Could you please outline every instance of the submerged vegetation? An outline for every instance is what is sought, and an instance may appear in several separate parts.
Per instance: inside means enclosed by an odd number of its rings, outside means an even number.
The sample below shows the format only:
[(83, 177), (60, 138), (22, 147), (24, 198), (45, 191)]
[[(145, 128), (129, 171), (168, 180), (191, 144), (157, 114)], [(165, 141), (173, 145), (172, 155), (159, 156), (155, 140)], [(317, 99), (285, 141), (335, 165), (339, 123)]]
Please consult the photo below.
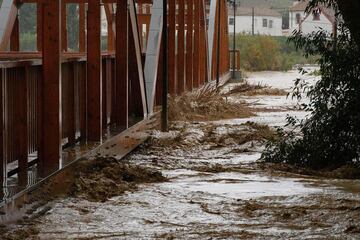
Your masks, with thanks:
[[(241, 54), (241, 68), (250, 71), (265, 71), (269, 70), (280, 71), (286, 71), (292, 69), (295, 64), (312, 64), (316, 63), (317, 55), (309, 56), (308, 58), (304, 57), (304, 53), (301, 49), (297, 49), (294, 44), (287, 42), (288, 37), (277, 37), (258, 35), (253, 36), (242, 34), (237, 34), (236, 39), (237, 44), (236, 48), (240, 50)], [(230, 38), (230, 44), (232, 44), (232, 35)]]
[(273, 88), (269, 86), (258, 84), (254, 85), (244, 81), (225, 91), (217, 89), (211, 84), (208, 84), (198, 90), (190, 92), (186, 92), (179, 96), (171, 96), (169, 103), (169, 119), (172, 121), (212, 121), (224, 119), (243, 118), (255, 116), (257, 110), (249, 106), (249, 104), (244, 101), (229, 101), (228, 97), (236, 97), (237, 95), (246, 96), (264, 95), (283, 96), (289, 94), (283, 89)]
[(287, 131), (278, 128), (279, 139), (268, 144), (267, 148), (263, 155), (263, 159), (270, 162), (281, 163), (287, 163), (299, 167), (308, 167), (316, 170), (323, 169), (330, 170), (345, 166), (356, 168), (360, 167), (360, 60), (360, 50), (347, 28), (342, 27), (339, 35), (336, 39), (321, 31), (305, 37), (298, 34), (291, 38), (297, 48), (305, 50), (305, 57), (320, 55), (319, 60), (321, 79), (313, 86), (297, 78), (293, 93), (293, 97), (301, 98), (304, 93), (310, 100), (310, 104), (303, 104), (303, 109), (311, 113), (310, 117), (301, 121), (289, 116), (287, 127), (293, 130)]
[(247, 81), (243, 81), (245, 82), (236, 86), (230, 90), (224, 95), (228, 96), (236, 94), (240, 94), (243, 96), (268, 95), (279, 96), (283, 96), (289, 94), (283, 89), (273, 88), (269, 86), (258, 84), (255, 85), (251, 84), (250, 85)]

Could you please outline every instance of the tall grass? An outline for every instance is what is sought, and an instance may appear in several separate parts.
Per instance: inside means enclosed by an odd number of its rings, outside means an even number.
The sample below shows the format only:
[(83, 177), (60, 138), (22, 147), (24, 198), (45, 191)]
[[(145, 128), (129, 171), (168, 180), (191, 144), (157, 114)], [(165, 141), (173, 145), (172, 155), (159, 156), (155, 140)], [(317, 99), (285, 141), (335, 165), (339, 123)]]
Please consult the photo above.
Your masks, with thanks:
[[(256, 36), (241, 34), (236, 35), (236, 48), (240, 50), (241, 56), (241, 68), (250, 71), (286, 71), (292, 69), (295, 64), (311, 64), (316, 63), (317, 56), (307, 59), (303, 56), (303, 52), (296, 50), (292, 43), (288, 43), (286, 37), (276, 37), (260, 35), (254, 35)], [(232, 48), (232, 36), (230, 36), (230, 45)]]

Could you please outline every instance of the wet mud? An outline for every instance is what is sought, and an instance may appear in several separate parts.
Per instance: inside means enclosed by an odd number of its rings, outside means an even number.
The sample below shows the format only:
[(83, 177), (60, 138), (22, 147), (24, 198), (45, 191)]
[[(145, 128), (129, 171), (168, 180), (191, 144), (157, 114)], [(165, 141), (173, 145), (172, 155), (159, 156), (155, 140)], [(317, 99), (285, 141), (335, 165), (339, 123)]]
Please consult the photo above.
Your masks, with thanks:
[(97, 158), (86, 160), (88, 161), (83, 161), (77, 166), (76, 171), (75, 179), (70, 191), (70, 195), (74, 197), (80, 197), (90, 201), (96, 201), (105, 202), (110, 198), (122, 194), (127, 191), (134, 191), (137, 189), (137, 185), (141, 183), (150, 183), (166, 181), (166, 178), (160, 172), (139, 166), (129, 164), (123, 161), (120, 161), (115, 158), (105, 157), (97, 157)]
[[(31, 227), (23, 224), (14, 225), (12, 229), (32, 229), (26, 238), (13, 238), (17, 239), (257, 239), (360, 239), (360, 181), (306, 175), (264, 164), (259, 159), (266, 140), (276, 137), (274, 126), (283, 126), (288, 113), (304, 118), (305, 113), (292, 108), (296, 104), (287, 100), (285, 96), (258, 95), (229, 98), (234, 104), (241, 101), (251, 105), (255, 99), (258, 108), (267, 110), (257, 112), (256, 116), (237, 119), (226, 119), (215, 121), (173, 121), (168, 134), (153, 130), (150, 139), (124, 159), (118, 162), (110, 158), (83, 166), (79, 172), (78, 193), (71, 196), (53, 201), (49, 204), (50, 210), (32, 222)], [(288, 76), (275, 73), (266, 75), (279, 87), (288, 90), (287, 86), (296, 74), (291, 71)], [(107, 192), (99, 197), (92, 195), (92, 188), (99, 188)], [(258, 82), (262, 79), (263, 73), (249, 77), (250, 81)], [(114, 185), (125, 183), (124, 187), (114, 190)], [(100, 185), (102, 180), (107, 178), (105, 186)], [(291, 110), (277, 111), (288, 106)], [(127, 187), (134, 182), (137, 188)], [(84, 186), (80, 178), (86, 179)], [(266, 78), (267, 84), (272, 82)], [(283, 81), (282, 85), (276, 81)]]

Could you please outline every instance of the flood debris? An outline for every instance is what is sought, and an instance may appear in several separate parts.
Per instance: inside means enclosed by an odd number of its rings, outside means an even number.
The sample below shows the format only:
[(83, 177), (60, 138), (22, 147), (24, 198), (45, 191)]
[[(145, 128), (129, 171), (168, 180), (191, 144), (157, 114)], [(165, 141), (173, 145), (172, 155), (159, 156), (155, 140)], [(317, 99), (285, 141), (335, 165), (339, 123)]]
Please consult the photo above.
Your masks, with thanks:
[(249, 117), (255, 115), (252, 111), (250, 107), (244, 102), (233, 103), (229, 101), (223, 96), (219, 94), (218, 90), (214, 88), (210, 85), (205, 85), (205, 86), (196, 91), (191, 92), (187, 92), (179, 96), (171, 96), (169, 103), (169, 119), (172, 121), (210, 121), (222, 119), (241, 118)]
[(289, 94), (286, 90), (272, 87), (267, 85), (263, 85), (259, 83), (257, 84), (251, 84), (247, 81), (242, 82), (244, 83), (234, 85), (228, 90), (224, 93), (224, 96), (238, 95), (247, 96), (265, 95), (276, 96), (285, 96)]
[(161, 172), (147, 168), (123, 162), (111, 157), (97, 157), (83, 162), (77, 166), (75, 182), (71, 188), (71, 195), (75, 197), (80, 197), (92, 201), (98, 201), (103, 202), (112, 197), (117, 196), (127, 191), (133, 191), (137, 189), (138, 184), (145, 183), (153, 183), (166, 181), (166, 179)]
[(147, 143), (147, 145), (153, 145), (157, 147), (179, 147), (185, 150), (189, 150), (193, 147), (197, 149), (202, 146), (205, 148), (212, 147), (239, 146), (249, 142), (262, 142), (276, 138), (276, 131), (269, 126), (249, 121), (242, 124), (235, 124), (231, 125), (219, 123), (212, 123), (186, 122), (170, 124), (169, 133), (163, 134), (157, 131), (154, 131)]
[(255, 109), (245, 101), (231, 101), (228, 97), (249, 96), (263, 95), (272, 96), (285, 96), (289, 93), (286, 90), (259, 84), (251, 84), (246, 81), (239, 84), (234, 84), (230, 88), (226, 85), (219, 89), (214, 88), (212, 85), (208, 84), (197, 90), (192, 92), (186, 92), (179, 96), (171, 96), (169, 103), (169, 119), (172, 121), (212, 121), (224, 119), (245, 118), (255, 116), (259, 109)]

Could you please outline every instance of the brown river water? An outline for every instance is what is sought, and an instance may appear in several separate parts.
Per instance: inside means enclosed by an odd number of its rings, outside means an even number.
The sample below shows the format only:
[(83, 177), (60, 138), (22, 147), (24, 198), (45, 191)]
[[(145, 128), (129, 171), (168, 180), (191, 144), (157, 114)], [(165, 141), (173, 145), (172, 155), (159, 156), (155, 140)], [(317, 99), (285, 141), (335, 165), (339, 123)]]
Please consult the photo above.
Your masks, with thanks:
[[(37, 239), (360, 239), (360, 180), (340, 180), (306, 176), (277, 171), (258, 162), (264, 147), (264, 141), (254, 138), (244, 138), (244, 136), (254, 136), (255, 129), (248, 121), (271, 126), (283, 126), (288, 113), (303, 119), (307, 114), (296, 109), (296, 103), (285, 96), (231, 96), (230, 101), (246, 101), (262, 109), (255, 117), (207, 122), (174, 122), (169, 133), (152, 131), (150, 140), (141, 146), (124, 160), (136, 165), (144, 166), (161, 171), (170, 181), (159, 183), (141, 184), (138, 189), (112, 198), (105, 202), (91, 202), (81, 198), (69, 198), (52, 201), (48, 205), (50, 210), (44, 215), (32, 221), (31, 227), (36, 229), (36, 234), (27, 237)], [(292, 80), (299, 76), (295, 70), (286, 73), (274, 72), (263, 72), (250, 74), (248, 78), (250, 83), (260, 83), (288, 90), (292, 85)], [(237, 83), (230, 83), (223, 89), (231, 88)], [(16, 225), (19, 229), (29, 227)]]

